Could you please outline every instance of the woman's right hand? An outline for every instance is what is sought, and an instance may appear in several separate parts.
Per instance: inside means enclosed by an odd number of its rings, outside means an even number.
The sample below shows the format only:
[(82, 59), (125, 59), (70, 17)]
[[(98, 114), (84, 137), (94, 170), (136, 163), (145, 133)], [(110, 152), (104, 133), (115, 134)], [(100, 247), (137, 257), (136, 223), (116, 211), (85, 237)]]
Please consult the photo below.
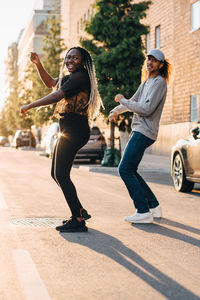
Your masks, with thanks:
[(35, 52), (31, 52), (30, 60), (34, 63), (36, 64), (40, 62), (40, 60), (38, 54)]
[(25, 115), (30, 108), (29, 104), (21, 106), (21, 113)]
[(111, 112), (109, 115), (109, 121), (112, 122), (116, 122), (118, 115), (116, 112)]

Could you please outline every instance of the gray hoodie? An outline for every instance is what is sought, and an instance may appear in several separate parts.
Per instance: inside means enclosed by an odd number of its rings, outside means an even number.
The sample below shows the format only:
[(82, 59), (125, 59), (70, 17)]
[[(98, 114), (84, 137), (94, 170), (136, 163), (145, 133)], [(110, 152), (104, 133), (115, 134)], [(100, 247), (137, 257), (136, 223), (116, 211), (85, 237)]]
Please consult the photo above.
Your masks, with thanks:
[(162, 112), (166, 97), (167, 91), (167, 87), (166, 80), (161, 76), (159, 75), (155, 77), (147, 79), (145, 83), (141, 84), (135, 94), (129, 99), (125, 99), (125, 98), (121, 100), (121, 104), (114, 108), (111, 112), (116, 112), (119, 114), (127, 111), (131, 111), (134, 113), (132, 123), (132, 130), (139, 132), (151, 139), (156, 140), (158, 134), (159, 124)]

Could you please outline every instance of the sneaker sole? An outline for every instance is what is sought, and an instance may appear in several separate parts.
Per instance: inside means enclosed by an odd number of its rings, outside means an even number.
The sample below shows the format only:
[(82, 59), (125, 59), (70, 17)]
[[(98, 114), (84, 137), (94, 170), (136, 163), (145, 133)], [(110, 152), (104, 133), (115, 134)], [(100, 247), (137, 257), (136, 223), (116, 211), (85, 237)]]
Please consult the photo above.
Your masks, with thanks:
[(161, 218), (162, 216), (162, 214), (157, 214), (152, 212), (153, 219), (154, 218)]
[(124, 219), (125, 222), (132, 223), (152, 223), (153, 222), (153, 218), (145, 218), (147, 219), (138, 220), (134, 221), (130, 220), (129, 221)]
[(141, 223), (152, 223), (153, 222), (153, 218), (145, 218), (147, 219), (139, 220), (131, 222), (132, 224)]
[(88, 228), (86, 227), (82, 227), (84, 228), (78, 228), (64, 229), (60, 229), (60, 230), (56, 228), (57, 231), (62, 232), (87, 232), (88, 230)]

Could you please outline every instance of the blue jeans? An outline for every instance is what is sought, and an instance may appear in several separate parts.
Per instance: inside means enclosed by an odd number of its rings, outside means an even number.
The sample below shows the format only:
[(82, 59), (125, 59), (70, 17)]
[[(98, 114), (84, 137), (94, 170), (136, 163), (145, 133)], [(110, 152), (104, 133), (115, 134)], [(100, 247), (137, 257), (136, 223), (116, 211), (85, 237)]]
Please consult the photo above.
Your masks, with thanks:
[(143, 156), (146, 149), (147, 148), (152, 145), (155, 141), (147, 137), (139, 132), (133, 132), (128, 143), (126, 147), (121, 161), (119, 167), (119, 173), (126, 186), (128, 190), (129, 194), (133, 201), (138, 213), (144, 213), (149, 212), (149, 208), (154, 208), (159, 205), (159, 203), (150, 188), (141, 176), (137, 173), (138, 166)]

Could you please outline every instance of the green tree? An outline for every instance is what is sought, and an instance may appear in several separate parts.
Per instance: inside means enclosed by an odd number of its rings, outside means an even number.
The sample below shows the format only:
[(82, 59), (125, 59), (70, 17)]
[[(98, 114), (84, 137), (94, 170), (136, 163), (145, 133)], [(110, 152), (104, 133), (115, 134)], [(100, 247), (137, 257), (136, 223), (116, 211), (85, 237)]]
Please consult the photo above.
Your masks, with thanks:
[(8, 51), (8, 55), (6, 63), (6, 79), (9, 93), (4, 103), (3, 110), (2, 108), (1, 115), (1, 130), (8, 134), (13, 134), (18, 126), (19, 126), (19, 116), (18, 95), (18, 75), (17, 58), (18, 60), (17, 51), (17, 43), (13, 43), (9, 46)]
[[(20, 114), (19, 121), (20, 126), (18, 126), (22, 129), (31, 129), (31, 127), (34, 123), (34, 116), (35, 112), (33, 111), (29, 111), (26, 115), (22, 115), (20, 112), (20, 107), (25, 104), (27, 104), (37, 99), (38, 94), (37, 92), (39, 91), (35, 91), (33, 87), (35, 85), (35, 81), (37, 81), (37, 72), (33, 65), (29, 62), (28, 61), (25, 71), (25, 75), (23, 79), (19, 84), (18, 102), (19, 108), (18, 110)], [(37, 89), (39, 84), (40, 86), (40, 96), (42, 96), (42, 92), (41, 83), (38, 78), (38, 82)]]
[[(44, 84), (40, 78), (36, 68), (34, 64), (32, 62), (28, 61), (25, 71), (25, 75), (23, 79), (24, 80), (20, 82), (20, 86), (19, 91), (20, 89), (19, 98), (20, 106), (24, 104), (29, 104), (27, 103), (33, 102), (43, 97), (52, 91), (50, 90), (52, 89), (47, 88)], [(45, 111), (46, 107), (39, 109), (30, 110), (25, 116), (21, 115), (20, 119), (21, 123), (20, 121), (21, 128), (30, 128), (30, 126), (34, 124), (37, 127), (41, 126), (44, 122), (48, 120), (48, 118), (45, 113)]]
[[(83, 47), (90, 51), (93, 57), (95, 63), (98, 82), (99, 91), (104, 104), (105, 108), (102, 112), (107, 119), (110, 110), (115, 107), (114, 96), (118, 93), (122, 93), (125, 97), (130, 98), (139, 86), (141, 75), (141, 68), (144, 61), (142, 38), (148, 31), (148, 27), (142, 24), (141, 21), (146, 15), (146, 11), (149, 7), (151, 1), (145, 1), (135, 4), (128, 0), (97, 0), (95, 6), (94, 6), (96, 13), (86, 25), (84, 30), (90, 35), (89, 39), (83, 38), (80, 41)], [(120, 130), (130, 129), (131, 118), (129, 112), (119, 116), (118, 125)]]
[(0, 135), (8, 137), (7, 136), (10, 134), (7, 122), (5, 106), (4, 106), (0, 113)]

